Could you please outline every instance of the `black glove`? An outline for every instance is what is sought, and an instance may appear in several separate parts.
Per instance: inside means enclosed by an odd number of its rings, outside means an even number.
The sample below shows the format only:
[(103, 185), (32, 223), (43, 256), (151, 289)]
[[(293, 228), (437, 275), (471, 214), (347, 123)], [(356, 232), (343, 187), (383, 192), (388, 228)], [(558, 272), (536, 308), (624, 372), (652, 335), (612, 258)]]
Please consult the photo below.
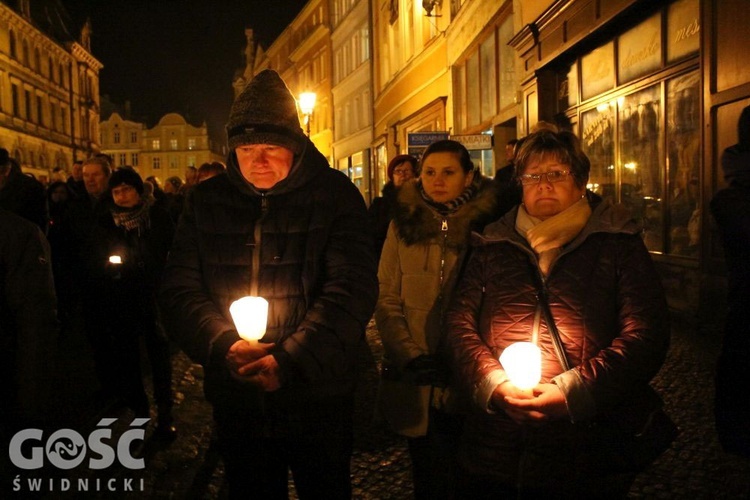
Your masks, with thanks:
[(408, 362), (403, 371), (403, 379), (415, 385), (433, 385), (443, 387), (447, 385), (449, 374), (447, 366), (434, 356), (430, 355), (421, 355)]

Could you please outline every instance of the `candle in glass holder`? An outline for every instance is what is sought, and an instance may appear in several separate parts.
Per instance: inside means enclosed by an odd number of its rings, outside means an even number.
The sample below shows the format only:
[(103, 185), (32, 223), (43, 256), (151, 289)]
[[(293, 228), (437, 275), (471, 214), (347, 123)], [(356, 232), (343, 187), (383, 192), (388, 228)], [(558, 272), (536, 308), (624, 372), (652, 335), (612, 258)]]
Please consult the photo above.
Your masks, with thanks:
[(511, 345), (504, 350), (499, 359), (511, 382), (520, 389), (525, 390), (529, 390), (538, 384), (541, 378), (541, 352), (536, 344), (529, 342), (518, 342)]
[(234, 301), (230, 306), (229, 310), (238, 332), (241, 338), (247, 341), (257, 341), (263, 337), (266, 331), (268, 310), (268, 302), (263, 297), (247, 296)]
[(117, 255), (110, 255), (108, 261), (112, 264), (122, 264), (122, 260), (121, 256)]

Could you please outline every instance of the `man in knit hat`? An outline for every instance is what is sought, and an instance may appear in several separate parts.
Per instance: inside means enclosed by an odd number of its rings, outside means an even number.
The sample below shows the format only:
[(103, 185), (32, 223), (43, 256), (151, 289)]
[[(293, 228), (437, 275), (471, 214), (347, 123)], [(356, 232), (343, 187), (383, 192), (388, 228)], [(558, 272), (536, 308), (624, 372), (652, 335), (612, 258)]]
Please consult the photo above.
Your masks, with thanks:
[[(350, 498), (350, 464), (353, 436), (352, 422), (355, 356), (363, 341), (364, 331), (373, 311), (378, 289), (375, 264), (364, 201), (355, 186), (341, 173), (331, 167), (302, 130), (295, 100), (277, 72), (268, 69), (257, 75), (234, 101), (227, 124), (228, 142), (227, 173), (195, 186), (188, 196), (163, 278), (160, 296), (168, 331), (192, 359), (205, 367), (205, 396), (213, 404), (220, 451), (224, 460), (231, 498), (278, 498), (287, 496), (287, 473), (291, 468), (299, 498)], [(269, 302), (265, 335), (258, 341), (242, 340), (229, 311), (231, 303), (244, 296), (261, 296)]]
[(715, 406), (716, 429), (724, 451), (750, 458), (750, 393), (737, 389), (738, 384), (750, 377), (750, 308), (750, 261), (748, 257), (750, 253), (750, 106), (743, 109), (738, 124), (738, 143), (723, 151), (721, 162), (727, 187), (717, 192), (709, 205), (720, 230), (725, 254), (728, 280), (728, 310), (721, 352), (717, 364), (715, 387), (716, 391)]

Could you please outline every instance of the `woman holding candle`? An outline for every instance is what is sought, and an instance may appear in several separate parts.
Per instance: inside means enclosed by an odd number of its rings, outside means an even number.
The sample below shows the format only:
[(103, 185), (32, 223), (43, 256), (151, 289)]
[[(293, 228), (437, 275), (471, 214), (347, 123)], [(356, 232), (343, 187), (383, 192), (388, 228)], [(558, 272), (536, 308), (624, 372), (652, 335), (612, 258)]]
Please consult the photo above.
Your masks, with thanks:
[(120, 168), (111, 175), (108, 182), (108, 191), (113, 201), (109, 211), (101, 218), (95, 240), (96, 253), (94, 260), (102, 269), (104, 288), (101, 292), (107, 306), (107, 326), (114, 342), (113, 357), (110, 361), (118, 376), (117, 396), (139, 417), (150, 418), (148, 398), (144, 389), (141, 366), (140, 338), (143, 337), (151, 368), (157, 412), (157, 423), (154, 433), (155, 438), (172, 441), (176, 436), (172, 413), (171, 364), (168, 339), (160, 324), (156, 301), (156, 292), (172, 241), (175, 229), (168, 212), (144, 199), (144, 183), (138, 173), (129, 168)]
[[(459, 485), (468, 498), (498, 497), (616, 497), (626, 495), (635, 474), (630, 472), (616, 474), (604, 463), (598, 463), (584, 444), (592, 433), (591, 421), (615, 415), (646, 425), (640, 418), (659, 407), (659, 399), (647, 384), (662, 366), (669, 344), (668, 311), (660, 281), (637, 227), (626, 212), (586, 190), (590, 164), (573, 133), (542, 130), (528, 136), (516, 156), (517, 177), (523, 189), (522, 203), (495, 223), (488, 225), (474, 250), (447, 317), (449, 342), (460, 379), (475, 403), (462, 436), (460, 456), (461, 469)], [(530, 341), (538, 344), (542, 353), (541, 383), (525, 392), (512, 383), (498, 358), (513, 343)], [(559, 355), (555, 348), (554, 325), (559, 333)], [(642, 413), (642, 403), (653, 401)]]
[(467, 150), (459, 142), (444, 140), (429, 145), (421, 159), (421, 174), (418, 180), (407, 181), (400, 187), (395, 214), (384, 244), (378, 272), (380, 291), (375, 317), (385, 350), (378, 404), (380, 412), (396, 432), (407, 437), (412, 461), (415, 493), (416, 498), (450, 498), (455, 450), (452, 444), (460, 426), (460, 420), (450, 414), (454, 401), (447, 389), (449, 374), (441, 349), (444, 345), (441, 330), (443, 311), (459, 273), (462, 252), (467, 247), (471, 229), (478, 230), (494, 216), (495, 197), (491, 181), (482, 177), (474, 167)]

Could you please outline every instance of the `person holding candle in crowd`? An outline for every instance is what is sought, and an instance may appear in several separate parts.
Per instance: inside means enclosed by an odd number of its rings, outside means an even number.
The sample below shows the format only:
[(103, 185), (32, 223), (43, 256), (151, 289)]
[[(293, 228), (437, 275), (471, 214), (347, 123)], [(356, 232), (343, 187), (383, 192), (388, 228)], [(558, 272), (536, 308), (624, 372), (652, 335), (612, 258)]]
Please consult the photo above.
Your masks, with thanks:
[(395, 432), (407, 437), (412, 462), (415, 497), (419, 499), (452, 498), (454, 471), (455, 443), (461, 427), (460, 406), (449, 389), (450, 375), (443, 355), (442, 314), (449, 300), (472, 229), (478, 230), (495, 217), (496, 198), (492, 181), (481, 176), (464, 145), (451, 140), (442, 140), (429, 145), (421, 158), (419, 179), (404, 182), (400, 188), (392, 222), (383, 247), (378, 274), (380, 290), (375, 316), (385, 352), (378, 402), (379, 411)]
[(176, 436), (172, 413), (171, 367), (169, 342), (161, 325), (156, 300), (156, 292), (176, 228), (165, 209), (144, 197), (144, 182), (136, 171), (128, 167), (119, 167), (108, 179), (107, 193), (113, 201), (109, 209), (99, 220), (94, 239), (95, 254), (89, 257), (101, 266), (102, 289), (98, 290), (106, 304), (106, 325), (113, 342), (113, 352), (109, 361), (117, 375), (116, 396), (140, 418), (150, 418), (149, 402), (143, 385), (140, 342), (142, 337), (150, 363), (157, 411), (156, 425), (153, 436), (161, 441), (172, 441)]
[[(371, 316), (377, 296), (376, 266), (365, 204), (357, 189), (345, 175), (330, 166), (301, 128), (295, 100), (278, 73), (266, 69), (254, 77), (233, 102), (227, 126), (228, 144), (227, 173), (201, 182), (189, 192), (164, 275), (160, 299), (171, 334), (190, 357), (205, 367), (205, 396), (213, 404), (219, 450), (225, 464), (230, 498), (286, 498), (290, 468), (300, 498), (347, 498), (351, 497), (350, 464), (353, 442), (353, 400), (357, 352), (364, 344), (364, 330)], [(262, 297), (268, 301), (266, 332), (259, 341), (242, 340), (229, 312), (231, 304), (244, 296)]]
[[(591, 165), (574, 134), (542, 129), (527, 136), (516, 157), (517, 179), (523, 190), (522, 203), (499, 220), (487, 226), (478, 240), (447, 316), (448, 338), (458, 376), (475, 403), (461, 440), (459, 489), (466, 498), (624, 498), (636, 473), (610, 470), (587, 444), (595, 427), (590, 422), (607, 417), (628, 420), (636, 429), (645, 429), (650, 415), (660, 407), (661, 400), (648, 384), (663, 364), (669, 345), (668, 309), (661, 283), (636, 225), (625, 210), (585, 190)], [(541, 350), (541, 382), (529, 390), (522, 390), (511, 381), (498, 358), (511, 344), (535, 341)], [(553, 327), (559, 332), (560, 354), (556, 354)]]

